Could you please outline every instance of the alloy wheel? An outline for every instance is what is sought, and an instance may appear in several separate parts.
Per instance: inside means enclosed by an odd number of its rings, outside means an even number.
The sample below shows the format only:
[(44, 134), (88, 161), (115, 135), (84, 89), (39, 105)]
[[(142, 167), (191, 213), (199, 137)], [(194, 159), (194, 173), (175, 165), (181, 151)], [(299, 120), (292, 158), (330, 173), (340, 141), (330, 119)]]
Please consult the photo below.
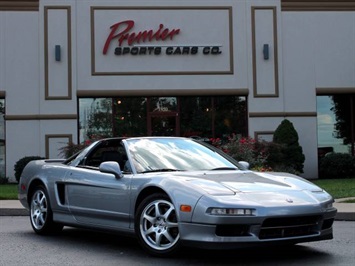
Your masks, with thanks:
[(169, 249), (173, 247), (178, 242), (179, 238), (179, 234), (178, 225), (175, 208), (172, 203), (166, 200), (159, 199), (153, 201), (146, 205), (140, 216), (140, 233), (145, 243), (153, 249), (159, 251), (164, 251)]
[(47, 218), (48, 210), (48, 204), (47, 199), (45, 193), (41, 190), (37, 190), (32, 197), (31, 204), (31, 222), (35, 229), (40, 230), (45, 226)]

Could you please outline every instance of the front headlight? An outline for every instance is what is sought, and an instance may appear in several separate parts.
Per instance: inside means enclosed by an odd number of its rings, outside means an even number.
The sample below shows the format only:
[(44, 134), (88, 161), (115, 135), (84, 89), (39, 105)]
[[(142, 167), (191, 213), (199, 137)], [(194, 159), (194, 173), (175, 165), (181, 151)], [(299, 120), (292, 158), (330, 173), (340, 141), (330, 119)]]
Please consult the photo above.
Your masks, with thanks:
[(331, 201), (329, 204), (328, 202), (325, 206), (326, 210), (327, 209), (333, 208), (333, 204)]
[(256, 215), (256, 211), (255, 209), (245, 208), (209, 208), (206, 212), (212, 215), (220, 215), (241, 216), (254, 216)]

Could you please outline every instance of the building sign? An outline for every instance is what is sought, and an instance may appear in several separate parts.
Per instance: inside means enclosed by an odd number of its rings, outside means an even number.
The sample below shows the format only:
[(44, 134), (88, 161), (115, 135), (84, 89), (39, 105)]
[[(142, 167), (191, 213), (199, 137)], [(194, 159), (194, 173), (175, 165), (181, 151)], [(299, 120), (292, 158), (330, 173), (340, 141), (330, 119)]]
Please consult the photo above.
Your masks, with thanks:
[[(110, 27), (111, 31), (106, 40), (103, 50), (103, 54), (106, 54), (110, 44), (114, 39), (118, 39), (118, 48), (122, 48), (125, 41), (130, 46), (137, 44), (148, 42), (157, 41), (163, 41), (167, 39), (173, 40), (174, 36), (180, 33), (180, 29), (174, 29), (170, 30), (166, 28), (165, 29), (163, 24), (160, 24), (158, 29), (156, 31), (152, 30), (147, 30), (136, 32), (131, 31), (134, 26), (135, 22), (132, 20), (125, 21), (119, 22)], [(119, 54), (115, 50), (115, 54)]]
[[(128, 20), (126, 21), (118, 22), (110, 27), (111, 31), (106, 40), (103, 50), (103, 54), (107, 54), (107, 51), (111, 43), (116, 40), (118, 44), (114, 51), (115, 55), (155, 55), (159, 55), (165, 52), (166, 55), (196, 55), (199, 51), (199, 46), (165, 46), (167, 47), (159, 46), (151, 46), (143, 45), (143, 43), (158, 41), (172, 40), (176, 35), (180, 33), (180, 29), (172, 29), (164, 28), (164, 24), (160, 24), (158, 30), (146, 30), (137, 32), (131, 31), (136, 23), (132, 20)], [(200, 49), (204, 55), (212, 54), (216, 55), (221, 54), (220, 46), (209, 47), (211, 46), (205, 46)], [(124, 46), (126, 42), (129, 47), (125, 46)]]
[(174, 74), (178, 75), (195, 74), (233, 74), (233, 56), (231, 7), (189, 8), (132, 8), (92, 7), (91, 11), (92, 39), (92, 75), (149, 75)]

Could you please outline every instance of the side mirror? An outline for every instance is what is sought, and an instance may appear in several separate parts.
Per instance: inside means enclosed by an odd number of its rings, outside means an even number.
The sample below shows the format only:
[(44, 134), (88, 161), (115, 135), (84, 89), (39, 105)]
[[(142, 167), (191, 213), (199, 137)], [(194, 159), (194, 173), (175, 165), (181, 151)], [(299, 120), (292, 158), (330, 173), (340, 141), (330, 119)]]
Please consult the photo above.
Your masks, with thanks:
[(238, 163), (244, 168), (241, 170), (248, 170), (250, 166), (250, 164), (248, 162), (244, 161), (238, 161)]
[(116, 178), (122, 178), (123, 176), (123, 174), (118, 163), (113, 161), (108, 161), (100, 164), (99, 168), (100, 172), (107, 173), (115, 175)]

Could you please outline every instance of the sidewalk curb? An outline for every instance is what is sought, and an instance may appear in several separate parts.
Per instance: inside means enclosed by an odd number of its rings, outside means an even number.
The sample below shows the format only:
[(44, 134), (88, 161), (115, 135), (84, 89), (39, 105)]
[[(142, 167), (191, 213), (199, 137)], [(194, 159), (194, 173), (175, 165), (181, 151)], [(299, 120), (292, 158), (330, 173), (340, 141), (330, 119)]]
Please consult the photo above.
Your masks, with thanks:
[(29, 216), (29, 211), (23, 208), (24, 209), (14, 208), (0, 208), (0, 216)]
[(355, 221), (355, 213), (345, 213), (339, 212), (341, 213), (337, 213), (335, 220), (340, 221)]

